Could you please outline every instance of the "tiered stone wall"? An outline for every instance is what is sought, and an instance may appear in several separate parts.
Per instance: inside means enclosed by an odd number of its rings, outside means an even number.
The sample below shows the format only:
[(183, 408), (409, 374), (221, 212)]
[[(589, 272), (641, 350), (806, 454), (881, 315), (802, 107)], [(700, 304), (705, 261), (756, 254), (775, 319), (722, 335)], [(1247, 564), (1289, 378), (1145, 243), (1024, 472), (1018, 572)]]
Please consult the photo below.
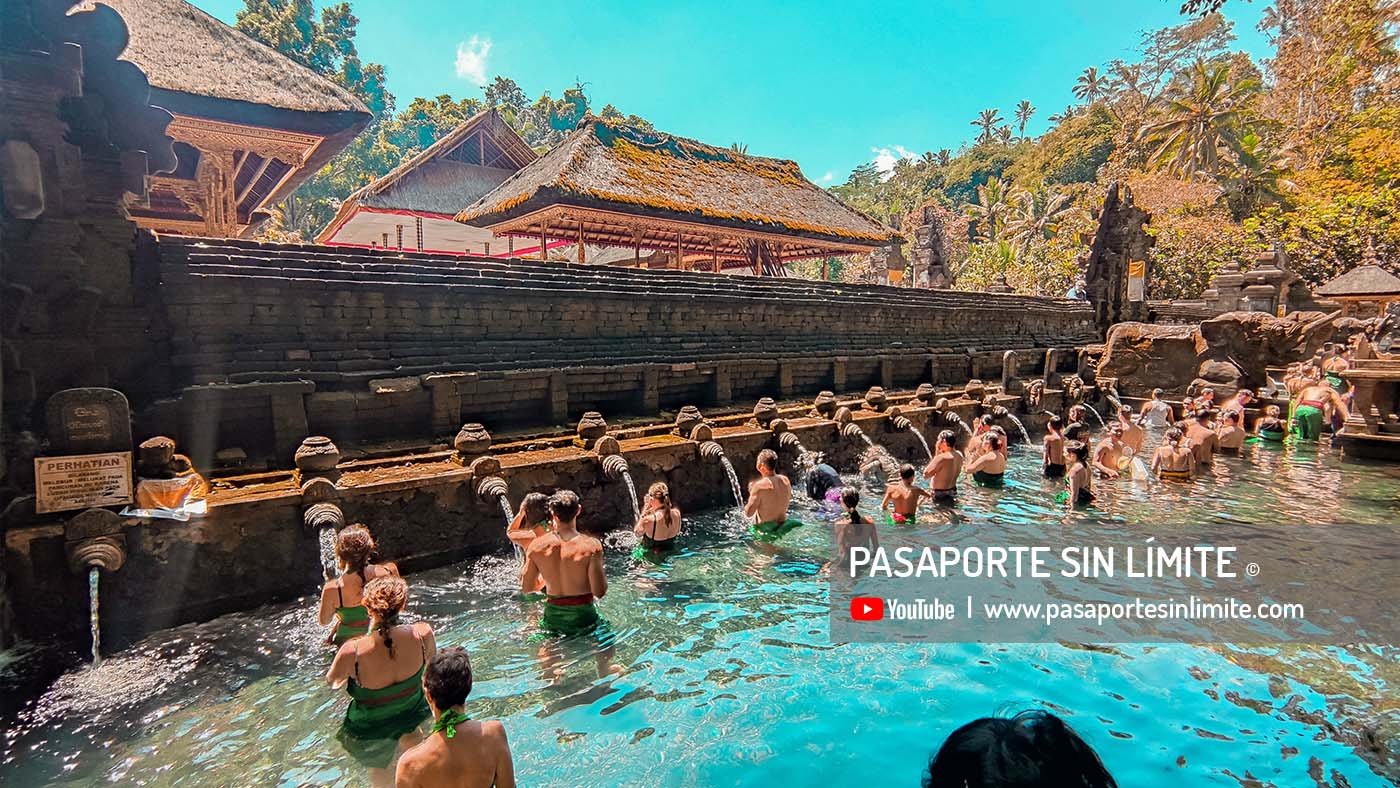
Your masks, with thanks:
[(138, 421), (138, 434), (172, 433), (198, 462), (216, 448), (241, 447), (251, 455), (271, 448), (282, 465), (306, 432), (329, 434), (343, 445), (357, 441), (451, 436), (464, 420), (482, 421), (490, 427), (567, 423), (587, 409), (610, 413), (650, 413), (688, 403), (710, 405), (833, 389), (843, 391), (1000, 377), (1003, 349), (1078, 345), (1095, 339), (1089, 311), (1081, 302), (1031, 297), (907, 289), (681, 272), (349, 250), (339, 248), (164, 237), (143, 251), (141, 265), (157, 268), (171, 351), (169, 372), (181, 396), (148, 406)]

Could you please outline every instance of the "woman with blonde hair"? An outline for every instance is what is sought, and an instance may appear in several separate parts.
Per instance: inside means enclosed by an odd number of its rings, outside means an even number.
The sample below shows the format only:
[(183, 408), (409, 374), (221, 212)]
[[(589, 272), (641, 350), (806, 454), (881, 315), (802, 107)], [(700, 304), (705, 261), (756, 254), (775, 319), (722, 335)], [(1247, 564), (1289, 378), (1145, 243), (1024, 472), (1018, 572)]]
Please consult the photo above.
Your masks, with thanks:
[(339, 577), (325, 583), (322, 590), (318, 618), (320, 625), (324, 627), (336, 620), (337, 625), (327, 638), (327, 643), (339, 645), (368, 631), (369, 617), (362, 603), (362, 593), (367, 584), (376, 578), (399, 575), (394, 563), (374, 563), (377, 547), (368, 529), (363, 524), (354, 524), (343, 529), (336, 535), (335, 552), (341, 573)]
[(332, 688), (344, 687), (351, 698), (338, 737), (351, 755), (370, 769), (371, 781), (376, 785), (393, 783), (393, 763), (398, 753), (417, 744), (422, 738), (417, 729), (432, 715), (423, 691), (422, 678), (429, 656), (436, 652), (435, 636), (429, 623), (400, 624), (399, 617), (408, 599), (406, 581), (396, 575), (377, 578), (364, 587), (363, 603), (370, 616), (371, 631), (342, 644), (326, 676)]
[(682, 517), (680, 509), (674, 505), (671, 499), (668, 486), (663, 482), (656, 482), (649, 487), (645, 499), (645, 507), (633, 530), (641, 539), (643, 549), (653, 553), (665, 553), (673, 550), (681, 529)]

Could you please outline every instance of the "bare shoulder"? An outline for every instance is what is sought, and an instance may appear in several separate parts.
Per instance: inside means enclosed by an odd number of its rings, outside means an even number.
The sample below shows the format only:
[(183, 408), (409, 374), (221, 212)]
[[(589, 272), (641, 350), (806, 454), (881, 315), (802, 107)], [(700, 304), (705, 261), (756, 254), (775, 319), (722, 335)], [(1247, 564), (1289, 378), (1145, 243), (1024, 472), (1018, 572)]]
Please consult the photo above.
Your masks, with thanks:
[(552, 549), (557, 549), (560, 543), (558, 535), (552, 531), (550, 531), (534, 539), (530, 544), (528, 550), (528, 554), (532, 555)]
[(770, 490), (774, 488), (772, 480), (768, 477), (761, 477), (751, 483), (751, 489), (762, 490)]
[(498, 720), (486, 720), (481, 723), (481, 730), (484, 737), (491, 739), (505, 740), (506, 736), (506, 729), (502, 722)]
[(396, 786), (414, 786), (419, 784), (419, 778), (423, 771), (425, 762), (428, 758), (427, 751), (427, 742), (422, 742), (409, 749), (400, 756), (396, 770)]

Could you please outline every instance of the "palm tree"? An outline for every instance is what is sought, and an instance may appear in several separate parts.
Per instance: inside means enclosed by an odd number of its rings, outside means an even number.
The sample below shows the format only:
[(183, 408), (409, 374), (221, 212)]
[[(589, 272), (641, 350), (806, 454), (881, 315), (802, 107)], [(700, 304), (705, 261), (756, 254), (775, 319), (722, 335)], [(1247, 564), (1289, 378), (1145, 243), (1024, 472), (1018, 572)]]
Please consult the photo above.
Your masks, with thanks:
[(1009, 125), (1001, 125), (996, 128), (995, 133), (996, 141), (1004, 145), (1008, 145), (1012, 142), (1014, 135)]
[(1022, 100), (1017, 105), (1014, 113), (1018, 126), (1019, 135), (1024, 139), (1025, 137), (1025, 128), (1029, 120), (1036, 113), (1036, 108), (1027, 100)]
[(1080, 75), (1073, 89), (1074, 95), (1086, 104), (1092, 104), (1104, 95), (1107, 87), (1107, 78), (1099, 74), (1096, 67), (1089, 67)]
[(747, 155), (748, 147), (746, 143), (735, 142), (730, 145), (731, 152), (743, 155)]
[(1145, 125), (1139, 135), (1153, 147), (1149, 160), (1153, 165), (1188, 181), (1201, 174), (1218, 175), (1232, 154), (1239, 154), (1246, 123), (1246, 105), (1260, 89), (1258, 82), (1250, 77), (1232, 83), (1228, 65), (1209, 65), (1199, 59), (1192, 67), (1190, 84), (1181, 88), (1169, 99), (1155, 122)]
[(940, 149), (937, 153), (937, 158), (939, 166), (946, 167), (951, 164), (952, 156), (951, 150), (944, 148), (946, 149)]
[(1003, 119), (997, 109), (985, 109), (980, 112), (978, 119), (971, 122), (970, 125), (978, 126), (981, 130), (976, 140), (978, 144), (993, 141), (996, 127), (1002, 123)]
[(1297, 189), (1296, 185), (1289, 177), (1289, 170), (1284, 158), (1251, 130), (1244, 135), (1236, 152), (1237, 163), (1220, 178), (1223, 191), (1221, 197), (1237, 221), (1253, 213), (1260, 207), (1267, 204), (1282, 205), (1287, 201), (1286, 193)]
[(1077, 113), (1076, 107), (1071, 106), (1067, 106), (1059, 113), (1049, 116), (1050, 121), (1057, 124), (1062, 123), (1074, 117)]
[(1069, 195), (1047, 190), (1043, 185), (1031, 190), (1019, 191), (1012, 195), (1010, 214), (1004, 230), (1023, 252), (1036, 241), (1052, 238), (1057, 234), (1061, 223), (1071, 211), (1072, 207)]
[(977, 227), (977, 239), (993, 242), (998, 240), (1009, 210), (1006, 186), (1000, 178), (994, 176), (976, 188), (977, 200), (966, 207), (966, 211)]

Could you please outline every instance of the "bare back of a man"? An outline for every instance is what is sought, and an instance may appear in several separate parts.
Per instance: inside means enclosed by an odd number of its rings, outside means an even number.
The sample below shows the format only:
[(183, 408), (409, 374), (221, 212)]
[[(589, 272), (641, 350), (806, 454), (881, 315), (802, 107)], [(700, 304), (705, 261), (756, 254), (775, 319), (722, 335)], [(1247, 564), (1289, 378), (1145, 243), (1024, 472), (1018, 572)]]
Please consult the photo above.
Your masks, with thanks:
[(509, 768), (511, 758), (504, 727), (498, 720), (480, 721), (465, 721), (456, 726), (452, 739), (436, 733), (401, 757), (397, 772), (396, 788), (511, 788), (515, 785), (513, 773)]
[(606, 594), (606, 581), (602, 560), (602, 545), (596, 538), (575, 531), (571, 534), (547, 533), (535, 539), (527, 554), (524, 584), (528, 584), (534, 574), (542, 579), (550, 597), (589, 595), (599, 599)]

